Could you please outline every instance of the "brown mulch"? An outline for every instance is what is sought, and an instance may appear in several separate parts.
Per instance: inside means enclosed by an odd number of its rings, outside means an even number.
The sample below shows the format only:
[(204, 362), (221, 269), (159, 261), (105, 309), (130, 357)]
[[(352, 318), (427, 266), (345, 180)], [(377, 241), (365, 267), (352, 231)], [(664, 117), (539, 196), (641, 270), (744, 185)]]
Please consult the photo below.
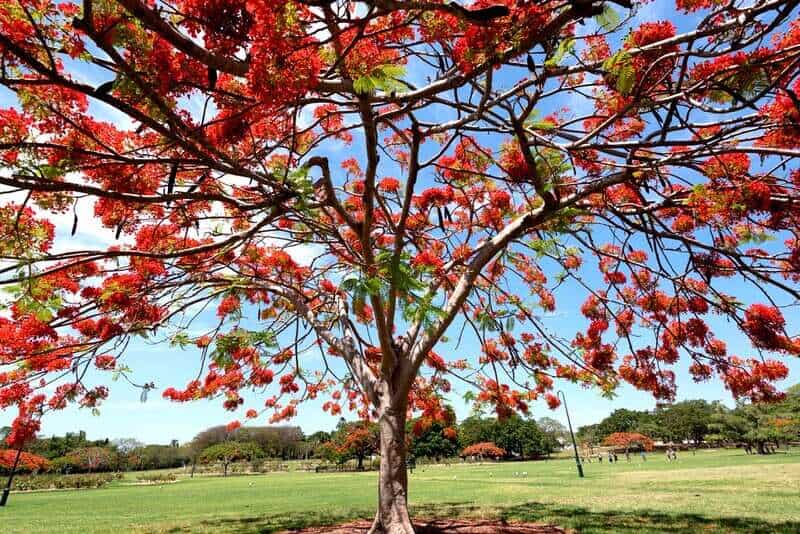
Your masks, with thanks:
[[(445, 519), (429, 520), (419, 519), (413, 522), (417, 534), (564, 534), (568, 531), (554, 525), (527, 523), (509, 523), (499, 520), (457, 520)], [(283, 534), (366, 534), (371, 527), (372, 521), (361, 520), (353, 522), (329, 527), (317, 527), (285, 531)]]

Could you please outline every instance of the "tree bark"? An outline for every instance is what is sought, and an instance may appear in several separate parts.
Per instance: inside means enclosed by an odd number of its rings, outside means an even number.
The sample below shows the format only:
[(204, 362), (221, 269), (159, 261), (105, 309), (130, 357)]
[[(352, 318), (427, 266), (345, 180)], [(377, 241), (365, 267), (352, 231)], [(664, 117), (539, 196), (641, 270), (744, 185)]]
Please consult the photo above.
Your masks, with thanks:
[(406, 406), (386, 408), (379, 421), (380, 434), (379, 502), (374, 524), (370, 532), (388, 534), (413, 534), (414, 530), (408, 512), (407, 504), (408, 492), (408, 482), (406, 464), (405, 426), (406, 418)]

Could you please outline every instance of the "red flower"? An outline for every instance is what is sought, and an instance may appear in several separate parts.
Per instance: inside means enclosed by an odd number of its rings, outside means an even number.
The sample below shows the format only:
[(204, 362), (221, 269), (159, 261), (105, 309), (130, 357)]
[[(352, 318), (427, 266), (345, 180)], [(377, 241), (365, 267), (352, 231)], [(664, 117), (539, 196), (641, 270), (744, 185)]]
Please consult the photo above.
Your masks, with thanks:
[(383, 191), (388, 192), (394, 192), (398, 191), (400, 186), (400, 182), (396, 178), (390, 177), (384, 177), (378, 184), (378, 188)]
[(236, 420), (229, 422), (226, 426), (226, 431), (230, 433), (233, 432), (241, 427), (241, 425), (240, 421)]
[(432, 269), (437, 271), (443, 267), (445, 261), (428, 250), (423, 250), (414, 257), (411, 262), (414, 267), (418, 269)]
[(217, 316), (221, 317), (225, 317), (239, 310), (240, 306), (240, 301), (238, 296), (234, 295), (229, 295), (222, 300), (219, 305), (217, 311)]
[(555, 410), (560, 406), (561, 402), (559, 398), (555, 395), (551, 393), (545, 394), (545, 399), (548, 406), (551, 410)]
[(116, 358), (110, 355), (100, 355), (95, 358), (95, 365), (98, 369), (107, 370), (113, 370), (116, 365)]

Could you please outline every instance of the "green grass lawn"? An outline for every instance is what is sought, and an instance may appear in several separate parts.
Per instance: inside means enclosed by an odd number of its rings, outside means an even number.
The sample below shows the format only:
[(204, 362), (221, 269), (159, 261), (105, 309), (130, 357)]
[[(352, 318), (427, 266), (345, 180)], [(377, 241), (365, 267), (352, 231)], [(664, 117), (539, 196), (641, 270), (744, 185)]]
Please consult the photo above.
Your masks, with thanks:
[[(473, 465), (429, 466), (417, 469), (409, 479), (413, 513), (425, 517), (466, 516), (501, 517), (511, 520), (553, 523), (582, 532), (800, 532), (800, 451), (761, 457), (744, 455), (741, 451), (703, 452), (682, 453), (678, 463), (666, 463), (662, 455), (653, 456), (645, 464), (637, 457), (629, 464), (586, 464), (586, 479), (577, 479), (574, 463), (568, 460)], [(255, 476), (186, 478), (163, 486), (137, 486), (120, 483), (106, 489), (12, 494), (8, 508), (0, 509), (0, 533), (81, 532), (263, 532), (372, 516), (376, 495), (376, 473), (324, 473), (284, 472)], [(527, 471), (528, 477), (514, 477), (514, 471)]]

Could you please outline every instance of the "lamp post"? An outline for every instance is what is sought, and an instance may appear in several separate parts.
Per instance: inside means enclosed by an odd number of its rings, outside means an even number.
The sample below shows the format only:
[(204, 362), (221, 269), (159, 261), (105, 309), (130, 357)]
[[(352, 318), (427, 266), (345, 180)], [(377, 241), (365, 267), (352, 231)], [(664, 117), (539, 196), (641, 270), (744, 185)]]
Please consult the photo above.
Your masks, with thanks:
[(574, 452), (578, 473), (580, 478), (584, 477), (583, 469), (578, 452), (575, 437), (573, 431), (565, 397), (563, 391), (559, 390), (557, 394), (561, 399), (564, 405), (565, 411), (567, 418), (569, 431), (571, 436)]

